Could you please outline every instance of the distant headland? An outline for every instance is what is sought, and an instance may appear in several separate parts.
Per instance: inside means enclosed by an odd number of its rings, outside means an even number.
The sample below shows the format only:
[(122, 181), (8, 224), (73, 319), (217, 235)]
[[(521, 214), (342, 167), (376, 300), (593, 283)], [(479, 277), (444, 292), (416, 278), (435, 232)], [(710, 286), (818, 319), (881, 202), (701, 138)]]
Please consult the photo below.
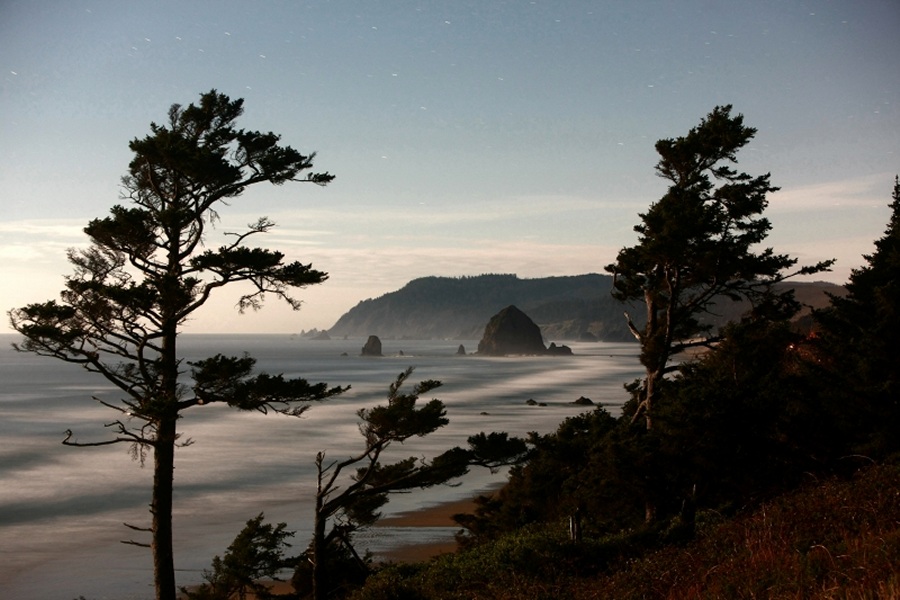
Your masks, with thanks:
[[(545, 340), (622, 342), (633, 340), (623, 317), (624, 306), (611, 296), (612, 276), (594, 273), (582, 275), (524, 279), (512, 274), (490, 274), (460, 277), (425, 277), (412, 280), (402, 288), (379, 297), (362, 301), (342, 316), (326, 333), (332, 338), (377, 336), (382, 339), (443, 339), (466, 340), (480, 339), (488, 322), (503, 308), (514, 304), (538, 325)], [(826, 306), (828, 300), (827, 293), (842, 295), (843, 287), (825, 282), (792, 282), (787, 286), (794, 288), (798, 300), (814, 307)], [(747, 307), (724, 299), (709, 320), (716, 326), (738, 318)]]

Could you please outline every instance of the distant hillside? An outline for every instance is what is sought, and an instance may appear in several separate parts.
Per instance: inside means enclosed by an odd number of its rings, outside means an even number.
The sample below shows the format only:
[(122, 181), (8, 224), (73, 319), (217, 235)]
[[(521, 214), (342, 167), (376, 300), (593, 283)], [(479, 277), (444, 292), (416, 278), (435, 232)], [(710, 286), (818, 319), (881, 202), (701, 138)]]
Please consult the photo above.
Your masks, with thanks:
[(459, 278), (427, 277), (413, 280), (401, 289), (376, 298), (363, 301), (340, 318), (328, 332), (331, 337), (377, 335), (384, 338), (431, 339), (479, 339), (491, 317), (508, 305), (515, 305), (540, 326), (547, 339), (579, 339), (586, 332), (601, 339), (612, 340), (630, 339), (623, 322), (621, 305), (610, 296), (612, 276), (596, 274), (575, 276), (521, 279), (514, 275), (485, 275)]
[[(413, 280), (401, 289), (374, 299), (364, 300), (341, 317), (327, 333), (332, 337), (364, 337), (373, 334), (385, 339), (480, 339), (490, 318), (508, 305), (515, 305), (540, 326), (546, 341), (593, 339), (608, 341), (633, 341), (624, 321), (622, 304), (611, 298), (612, 276), (596, 274), (531, 279), (522, 279), (510, 274), (493, 274), (458, 278), (428, 277)], [(826, 283), (796, 283), (798, 300), (822, 307), (827, 303), (826, 289), (835, 294), (843, 288)], [(741, 307), (728, 301), (722, 305), (723, 312), (714, 320), (718, 324), (739, 317)], [(635, 319), (641, 317), (640, 310), (632, 310)]]

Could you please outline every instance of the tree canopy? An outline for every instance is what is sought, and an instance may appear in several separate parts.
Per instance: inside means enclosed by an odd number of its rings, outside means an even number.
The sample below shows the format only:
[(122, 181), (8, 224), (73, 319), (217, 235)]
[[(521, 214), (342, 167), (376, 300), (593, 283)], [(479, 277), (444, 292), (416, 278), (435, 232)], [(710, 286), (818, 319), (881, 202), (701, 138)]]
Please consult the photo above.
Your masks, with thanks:
[(844, 420), (853, 426), (858, 443), (854, 450), (867, 456), (882, 457), (897, 452), (896, 433), (900, 427), (900, 354), (897, 350), (897, 341), (900, 337), (900, 201), (900, 179), (895, 178), (890, 205), (891, 214), (884, 236), (875, 241), (874, 253), (864, 256), (866, 264), (852, 272), (846, 287), (847, 296), (833, 296), (829, 308), (817, 312), (815, 316), (820, 328), (818, 342), (820, 354), (820, 379), (825, 387), (824, 393), (838, 397), (836, 404), (845, 408)]
[(717, 304), (728, 301), (749, 300), (756, 314), (786, 314), (798, 308), (791, 291), (774, 292), (773, 285), (797, 274), (811, 274), (828, 268), (833, 260), (789, 272), (797, 260), (762, 246), (772, 226), (762, 214), (768, 203), (768, 194), (779, 189), (770, 183), (770, 174), (752, 176), (729, 166), (737, 162), (737, 152), (752, 140), (757, 130), (744, 125), (742, 115), (732, 115), (730, 105), (717, 107), (685, 136), (659, 140), (655, 147), (661, 158), (656, 167), (657, 174), (671, 183), (665, 195), (640, 216), (641, 222), (633, 228), (639, 235), (638, 244), (622, 249), (606, 270), (615, 276), (613, 296), (624, 302), (641, 302), (646, 310), (646, 324), (639, 328), (629, 315), (628, 326), (641, 345), (641, 361), (648, 372), (635, 419), (642, 415), (650, 428), (654, 389), (664, 375), (678, 368), (670, 361), (677, 354), (693, 347), (711, 345), (718, 335), (700, 323), (699, 315), (715, 312)]

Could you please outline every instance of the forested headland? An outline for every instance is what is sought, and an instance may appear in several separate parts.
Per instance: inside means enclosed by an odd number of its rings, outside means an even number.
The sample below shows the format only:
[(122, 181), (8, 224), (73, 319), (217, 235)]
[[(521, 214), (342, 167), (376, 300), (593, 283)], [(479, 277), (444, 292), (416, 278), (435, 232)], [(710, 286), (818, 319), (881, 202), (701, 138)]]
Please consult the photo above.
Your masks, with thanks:
[[(622, 317), (624, 306), (612, 296), (613, 276), (605, 274), (592, 273), (581, 275), (525, 279), (512, 274), (487, 274), (463, 277), (425, 277), (412, 280), (399, 290), (362, 301), (341, 317), (327, 332), (332, 337), (364, 337), (375, 334), (384, 339), (437, 339), (466, 340), (479, 339), (491, 317), (506, 306), (515, 305), (539, 325), (545, 340), (617, 341), (634, 341), (633, 337)], [(828, 304), (828, 294), (843, 294), (841, 286), (825, 282), (789, 282), (778, 286), (792, 289), (805, 307), (822, 308)], [(739, 318), (747, 308), (745, 304), (721, 298), (716, 313), (704, 315), (704, 320), (718, 327)], [(794, 318), (800, 327), (809, 327), (809, 311), (805, 310)]]

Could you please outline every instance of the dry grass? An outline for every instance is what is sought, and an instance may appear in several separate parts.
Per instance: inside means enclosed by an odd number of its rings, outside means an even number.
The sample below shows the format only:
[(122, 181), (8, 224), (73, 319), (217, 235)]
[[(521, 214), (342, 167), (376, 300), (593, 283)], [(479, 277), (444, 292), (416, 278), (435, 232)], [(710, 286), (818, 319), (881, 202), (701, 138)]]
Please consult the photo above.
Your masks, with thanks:
[(770, 599), (865, 599), (900, 598), (900, 470), (896, 467), (872, 467), (850, 482), (831, 481), (791, 494), (769, 504), (753, 514), (712, 528), (687, 547), (666, 549), (633, 562), (623, 571), (580, 588), (573, 596), (580, 598), (714, 599), (725, 598)]

